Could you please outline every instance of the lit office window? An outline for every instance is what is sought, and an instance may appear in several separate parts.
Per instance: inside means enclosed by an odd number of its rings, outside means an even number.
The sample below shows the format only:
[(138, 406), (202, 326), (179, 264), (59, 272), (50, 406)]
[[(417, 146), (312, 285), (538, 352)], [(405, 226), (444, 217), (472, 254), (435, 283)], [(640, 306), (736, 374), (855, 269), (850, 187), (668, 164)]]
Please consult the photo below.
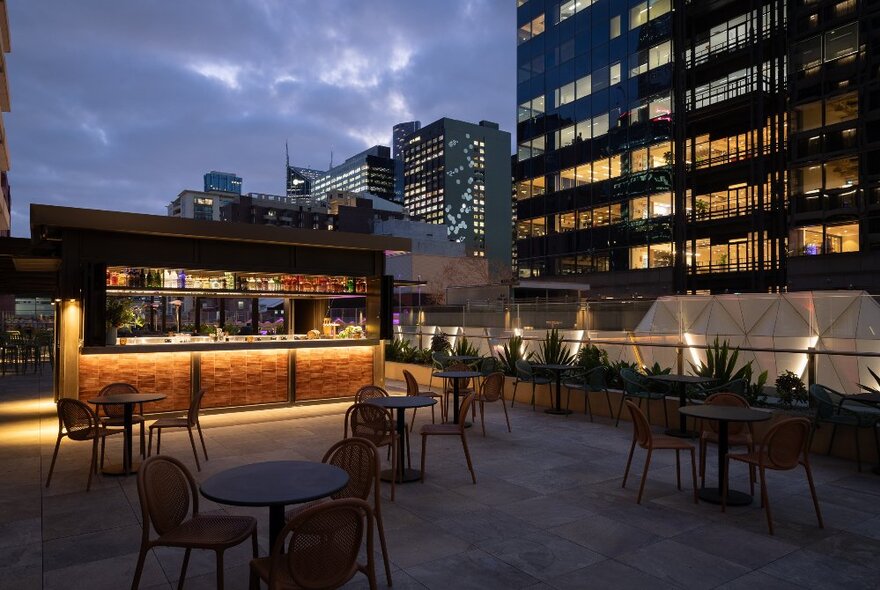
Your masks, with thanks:
[(610, 25), (610, 38), (613, 39), (621, 35), (621, 17), (618, 15), (611, 18)]
[(855, 53), (858, 48), (858, 23), (852, 23), (852, 24), (829, 31), (824, 35), (824, 54), (826, 62), (830, 61)]

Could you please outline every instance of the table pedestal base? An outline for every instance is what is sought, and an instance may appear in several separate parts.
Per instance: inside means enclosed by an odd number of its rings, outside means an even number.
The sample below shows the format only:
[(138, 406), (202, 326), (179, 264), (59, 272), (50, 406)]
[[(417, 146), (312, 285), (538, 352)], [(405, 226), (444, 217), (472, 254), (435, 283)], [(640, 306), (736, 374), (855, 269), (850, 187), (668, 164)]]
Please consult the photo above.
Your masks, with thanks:
[(669, 436), (681, 438), (697, 438), (698, 434), (697, 432), (679, 429), (670, 428), (665, 431), (665, 435)]
[[(408, 483), (421, 480), (421, 471), (417, 469), (405, 468), (403, 471), (402, 479), (400, 472), (390, 469), (383, 470), (380, 474), (381, 481), (390, 482), (395, 479), (395, 483)], [(394, 478), (394, 474), (398, 477)]]
[(549, 409), (545, 409), (545, 413), (556, 415), (568, 415), (572, 413), (572, 411), (568, 409), (547, 408)]
[[(746, 493), (734, 490), (728, 490), (727, 495), (727, 506), (746, 506), (751, 504), (753, 500), (752, 496)], [(721, 504), (721, 489), (716, 487), (714, 488), (707, 488), (703, 487), (698, 493), (700, 500), (714, 504)]]
[(122, 465), (112, 465), (102, 468), (102, 474), (106, 475), (117, 476), (124, 476), (133, 474), (138, 472), (140, 466), (140, 462), (133, 462), (128, 472), (125, 471)]

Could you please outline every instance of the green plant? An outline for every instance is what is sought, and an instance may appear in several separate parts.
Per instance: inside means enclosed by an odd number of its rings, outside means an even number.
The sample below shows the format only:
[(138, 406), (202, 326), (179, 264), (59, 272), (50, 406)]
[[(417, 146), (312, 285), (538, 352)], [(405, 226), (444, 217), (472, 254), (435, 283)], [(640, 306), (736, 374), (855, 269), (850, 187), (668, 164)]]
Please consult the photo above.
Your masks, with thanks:
[(871, 393), (880, 393), (880, 375), (876, 374), (869, 366), (867, 369), (875, 381), (876, 387), (871, 387), (866, 385), (858, 384), (861, 388)]
[(438, 332), (433, 334), (431, 340), (431, 346), (430, 348), (432, 352), (444, 352), (448, 351), (451, 347), (448, 337), (444, 332)]
[(456, 344), (453, 348), (453, 354), (457, 356), (471, 356), (478, 357), (480, 356), (478, 348), (467, 340), (466, 336), (462, 335), (456, 342)]
[(709, 204), (706, 200), (698, 199), (695, 203), (695, 208), (698, 219), (699, 218), (705, 217), (708, 213), (709, 208)]
[(108, 327), (120, 328), (129, 325), (135, 324), (137, 319), (134, 309), (134, 304), (132, 298), (122, 297), (108, 297), (106, 304), (106, 312), (105, 317)]
[(414, 353), (412, 362), (423, 365), (432, 365), (432, 351), (428, 348), (423, 349), (414, 349)]
[(751, 362), (736, 369), (739, 352), (738, 348), (731, 349), (727, 340), (720, 344), (717, 336), (713, 343), (706, 351), (707, 358), (698, 365), (688, 361), (695, 375), (715, 379), (719, 384), (727, 383), (735, 379), (746, 379), (746, 373), (751, 374)]
[(594, 345), (584, 345), (579, 350), (576, 356), (575, 363), (582, 371), (588, 371), (599, 366), (604, 366), (608, 364), (607, 352)]
[(808, 398), (807, 388), (801, 378), (795, 373), (788, 369), (777, 377), (775, 383), (777, 395), (784, 407), (789, 408), (796, 402), (805, 402)]
[(762, 371), (755, 382), (752, 381), (752, 367), (750, 361), (746, 366), (747, 368), (744, 377), (747, 383), (744, 396), (750, 405), (756, 406), (765, 404), (766, 398), (764, 391), (764, 387), (768, 379), (768, 371)]
[(670, 367), (664, 368), (656, 361), (651, 367), (646, 366), (641, 369), (643, 373), (648, 376), (665, 375), (670, 374), (672, 369)]
[(516, 369), (515, 365), (518, 360), (530, 360), (533, 356), (533, 352), (524, 353), (523, 337), (515, 335), (509, 338), (507, 343), (503, 344), (501, 351), (499, 353), (499, 361), (505, 374), (509, 376), (516, 376)]
[(233, 325), (227, 324), (224, 328), (225, 333), (229, 335), (238, 335), (241, 331), (241, 327), (237, 325)]
[(539, 344), (538, 359), (541, 364), (567, 365), (571, 365), (575, 357), (570, 352), (557, 328), (553, 328), (547, 331), (544, 340)]
[(400, 339), (394, 339), (386, 344), (385, 352), (386, 360), (394, 362), (408, 362), (408, 358), (412, 356), (413, 350), (410, 344), (406, 340)]

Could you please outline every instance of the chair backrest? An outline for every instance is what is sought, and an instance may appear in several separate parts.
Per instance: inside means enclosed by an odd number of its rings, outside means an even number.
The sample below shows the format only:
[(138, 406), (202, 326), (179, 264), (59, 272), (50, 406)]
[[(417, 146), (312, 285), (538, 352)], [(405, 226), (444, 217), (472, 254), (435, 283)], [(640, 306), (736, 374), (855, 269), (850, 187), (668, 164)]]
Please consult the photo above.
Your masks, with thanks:
[(377, 503), (380, 497), (379, 489), (380, 460), (377, 447), (367, 438), (353, 437), (339, 441), (330, 447), (323, 457), (322, 462), (336, 466), (347, 472), (350, 479), (344, 488), (332, 495), (332, 499), (349, 498), (358, 498), (366, 501), (373, 491)]
[[(705, 404), (723, 406), (749, 408), (750, 406), (747, 400), (739, 395), (731, 392), (719, 392), (711, 394), (705, 401)], [(734, 422), (728, 425), (728, 435), (738, 434), (748, 429), (748, 423)], [(714, 420), (705, 420), (704, 423), (710, 431), (717, 433), (719, 431), (718, 422)]]
[(414, 376), (408, 370), (404, 369), (403, 372), (407, 390), (407, 396), (418, 396), (420, 392), (418, 383)]
[(638, 406), (630, 400), (626, 400), (626, 404), (631, 416), (634, 430), (633, 437), (641, 447), (646, 448), (650, 446), (652, 441), (652, 434), (648, 420)]
[(465, 434), (468, 413), (475, 398), (476, 393), (470, 393), (465, 397), (460, 406), (458, 417), (458, 426), (463, 436)]
[(636, 393), (648, 391), (649, 389), (643, 377), (632, 369), (624, 368), (620, 370), (620, 376), (624, 386), (624, 390), (628, 393)]
[(591, 391), (603, 391), (607, 389), (605, 367), (601, 366), (598, 366), (588, 371), (585, 375), (585, 381)]
[(368, 551), (372, 551), (372, 524), (373, 514), (369, 505), (362, 500), (350, 498), (324, 502), (302, 511), (289, 521), (279, 536), (273, 549), (273, 555), (278, 556), (273, 560), (268, 587), (274, 589), (285, 568), (297, 588), (308, 590), (321, 590), (340, 587), (355, 575), (358, 569), (357, 560), (366, 531)]
[(517, 375), (517, 379), (525, 381), (528, 381), (534, 378), (534, 373), (530, 363), (524, 359), (519, 359), (515, 361), (515, 367)]
[(443, 352), (433, 352), (431, 356), (433, 368), (437, 370), (443, 370), (449, 361), (449, 355)]
[(196, 426), (199, 421), (199, 415), (203, 398), (206, 392), (205, 389), (199, 389), (191, 401), (187, 414), (187, 419), (190, 426)]
[(151, 523), (157, 534), (161, 535), (178, 527), (189, 515), (198, 513), (198, 496), (195, 481), (186, 467), (177, 459), (163, 455), (157, 455), (146, 458), (138, 471), (137, 483), (142, 515), (142, 524), (144, 528), (144, 537), (148, 539), (149, 523)]
[(485, 378), (482, 385), (481, 400), (488, 402), (493, 402), (503, 398), (504, 382), (504, 374), (500, 372), (494, 372)]
[(349, 428), (352, 437), (364, 438), (370, 441), (375, 445), (385, 444), (387, 439), (394, 431), (394, 421), (390, 410), (368, 403), (356, 403), (349, 407), (345, 414), (346, 434), (347, 439)]
[(809, 419), (802, 417), (783, 419), (771, 427), (764, 437), (759, 454), (762, 461), (766, 459), (765, 466), (772, 469), (781, 470), (789, 470), (798, 466), (801, 456), (806, 456), (807, 446), (810, 436), (811, 425)]
[(66, 398), (62, 398), (58, 400), (56, 407), (60, 425), (62, 425), (67, 432), (67, 436), (73, 440), (87, 440), (92, 438), (98, 427), (99, 421), (95, 412), (86, 404), (78, 399)]
[(385, 397), (389, 396), (388, 392), (381, 387), (374, 385), (367, 385), (359, 388), (355, 395), (355, 403), (362, 403), (369, 399)]
[[(447, 367), (445, 370), (450, 371), (473, 371), (472, 367), (462, 362), (455, 362)], [(457, 378), (459, 391), (466, 389), (470, 386), (471, 378)], [(452, 381), (450, 378), (447, 382), (447, 388), (451, 393), (453, 386)]]
[(499, 371), (498, 361), (494, 357), (490, 356), (481, 359), (479, 369), (482, 375), (485, 377)]
[[(132, 384), (121, 382), (112, 383), (102, 388), (98, 393), (98, 397), (109, 395), (139, 393), (137, 387)], [(101, 411), (105, 416), (113, 418), (120, 418), (124, 417), (124, 408), (120, 405), (101, 405)]]
[(819, 384), (814, 384), (809, 387), (809, 392), (816, 405), (817, 419), (825, 419), (831, 417), (836, 413), (836, 409), (838, 405), (843, 398), (841, 394), (829, 388)]

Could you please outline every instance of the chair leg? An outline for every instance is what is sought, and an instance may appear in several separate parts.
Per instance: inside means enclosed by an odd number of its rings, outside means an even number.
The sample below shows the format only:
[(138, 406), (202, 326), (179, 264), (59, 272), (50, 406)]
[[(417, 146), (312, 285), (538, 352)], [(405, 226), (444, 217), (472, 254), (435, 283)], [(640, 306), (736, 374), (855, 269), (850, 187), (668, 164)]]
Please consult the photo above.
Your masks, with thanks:
[(824, 525), (821, 513), (815, 488), (810, 465), (808, 459), (803, 462), (814, 506), (819, 527), (820, 528), (824, 529)]
[(106, 437), (107, 436), (103, 437), (102, 438), (101, 442), (100, 463), (100, 468), (102, 468), (103, 469), (105, 457)]
[(531, 404), (534, 412), (536, 409), (536, 384), (533, 380), (532, 385), (532, 389)]
[(63, 434), (59, 433), (54, 450), (49, 472), (47, 479), (46, 486), (48, 488), (50, 484), (51, 480), (58, 454), (60, 446), (61, 441), (63, 437)]
[(158, 427), (157, 432), (157, 455), (161, 454), (161, 441), (162, 429)]
[(696, 505), (699, 501), (698, 496), (697, 480), (696, 475), (696, 462), (695, 458), (694, 449), (690, 449), (691, 460), (692, 474), (692, 483), (694, 495), (694, 501)]
[(484, 415), (484, 402), (481, 400), (479, 404), (480, 413), (480, 417), (482, 429), (482, 433), (484, 438), (486, 437), (485, 420)]
[(132, 583), (131, 590), (138, 590), (140, 581), (142, 574), (145, 562), (146, 555), (148, 548), (142, 545), (140, 550)]
[(224, 565), (223, 552), (221, 551), (217, 551), (216, 563), (217, 575), (217, 590), (224, 590), (224, 572), (223, 563)]
[(147, 457), (151, 456), (152, 450), (153, 428), (149, 428), (148, 438), (147, 451)]
[(829, 443), (827, 454), (830, 455), (832, 451), (833, 447), (834, 438), (835, 438), (837, 430), (837, 426), (835, 423), (832, 428), (832, 433), (830, 438)]
[(609, 414), (612, 419), (614, 418), (614, 414), (611, 400), (610, 399), (610, 394), (606, 388), (605, 392), (606, 396), (607, 407), (608, 405)]
[[(652, 424), (651, 417), (651, 401), (653, 401), (649, 398), (645, 400), (645, 401), (647, 409), (646, 414), (649, 426), (649, 428)], [(639, 401), (639, 406), (641, 406), (641, 398)]]
[(256, 528), (255, 527), (252, 537), (252, 556), (256, 559), (259, 555), (258, 537)]
[(93, 474), (96, 470), (97, 464), (98, 438), (93, 439), (91, 459), (89, 469), (89, 474), (86, 491), (90, 490)]
[[(509, 417), (504, 403), (502, 399), (501, 405), (504, 412), (507, 425), (508, 429), (509, 434), (510, 433), (512, 432), (509, 420)], [(880, 452), (878, 452), (878, 456), (880, 456)], [(875, 429), (875, 433), (876, 435), (876, 431)]]
[(260, 590), (261, 581), (259, 576), (253, 566), (250, 566), (250, 575), (249, 590)]
[(398, 442), (395, 437), (392, 437), (391, 442), (391, 457), (392, 471), (393, 475), (391, 479), (391, 501), (394, 502), (395, 498), (395, 484), (398, 472), (398, 462), (402, 460), (402, 458), (398, 456), (397, 449)]
[(200, 471), (200, 464), (198, 456), (194, 438), (191, 427), (187, 426), (187, 431), (190, 439), (193, 452), (198, 471)]
[(628, 478), (628, 474), (630, 469), (636, 443), (635, 437), (632, 442), (625, 469), (624, 477), (622, 484), (622, 488), (625, 488), (626, 483)]
[(637, 504), (640, 504), (643, 494), (648, 473), (651, 459), (652, 455), (652, 449), (649, 448), (647, 454), (642, 478), (637, 499)]
[(585, 390), (585, 413), (589, 413), (589, 417), (591, 424), (593, 421), (593, 413), (591, 408), (590, 397), (590, 392)]
[(774, 534), (771, 511), (769, 501), (766, 484), (766, 475), (764, 467), (760, 467), (759, 470), (760, 483), (761, 489), (762, 501), (766, 514), (769, 532), (770, 536)]
[(464, 452), (468, 467), (472, 477), (473, 484), (476, 484), (476, 479), (468, 447), (466, 437), (462, 434), (461, 440), (463, 447)]
[(727, 501), (728, 480), (729, 468), (729, 463), (730, 465), (729, 457), (725, 456), (723, 464), (722, 482), (721, 497), (721, 511), (726, 513)]
[(513, 394), (512, 394), (510, 407), (512, 408), (514, 405), (518, 383), (520, 381), (516, 380), (515, 379)]
[[(415, 416), (418, 409), (419, 408), (413, 408), (413, 412), (412, 412), (410, 428), (409, 427), (410, 432), (412, 432), (414, 428)], [(433, 420), (433, 405), (432, 407), (432, 422)]]
[(390, 566), (384, 530), (384, 527), (377, 499), (376, 510), (374, 513), (375, 518), (379, 535), (380, 544), (382, 551), (387, 582), (388, 586), (392, 586), (392, 582)]
[(184, 581), (186, 577), (186, 573), (190, 556), (191, 550), (190, 548), (186, 548), (179, 578), (178, 586), (178, 590), (182, 590), (184, 585)]
[(196, 425), (200, 440), (203, 450), (205, 461), (209, 460), (206, 448), (205, 442), (201, 428), (199, 423), (197, 420)]
[(701, 487), (705, 487), (706, 458), (707, 448), (707, 441), (701, 437), (699, 442), (700, 460), (700, 467), (699, 471), (701, 483)]
[(140, 452), (142, 459), (146, 459), (145, 435), (145, 424), (142, 420), (140, 423)]
[(622, 413), (623, 406), (627, 396), (624, 394), (622, 394), (621, 399), (619, 406), (615, 424), (615, 428), (619, 426), (620, 417)]
[(665, 396), (660, 400), (663, 406), (664, 413), (665, 425), (668, 430), (669, 426), (669, 420), (668, 409)]
[(424, 483), (425, 473), (425, 466), (427, 439), (427, 435), (422, 434), (421, 457), (421, 463), (420, 467), (421, 475), (421, 482)]
[(681, 488), (680, 458), (680, 450), (675, 448), (676, 464), (677, 488), (680, 492)]

